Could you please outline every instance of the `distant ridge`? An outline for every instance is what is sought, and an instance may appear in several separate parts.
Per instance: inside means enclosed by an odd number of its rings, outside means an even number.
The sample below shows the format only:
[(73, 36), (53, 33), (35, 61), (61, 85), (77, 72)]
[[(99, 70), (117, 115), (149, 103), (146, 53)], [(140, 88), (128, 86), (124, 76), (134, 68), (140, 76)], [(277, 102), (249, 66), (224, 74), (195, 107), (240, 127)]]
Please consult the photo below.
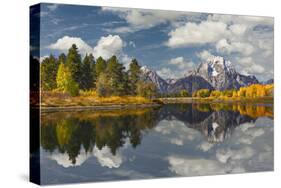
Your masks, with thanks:
[[(185, 70), (188, 72), (188, 75), (182, 78), (178, 79), (173, 79), (169, 78), (165, 80), (158, 75), (155, 71), (151, 70), (146, 66), (141, 67), (143, 79), (150, 81), (154, 83), (158, 89), (159, 93), (173, 93), (178, 92), (182, 90), (186, 90), (191, 93), (200, 89), (208, 89), (212, 90), (214, 89), (219, 90), (234, 89), (238, 89), (241, 87), (259, 83), (256, 77), (252, 75), (244, 75), (237, 72), (231, 62), (226, 60), (220, 56), (214, 56), (209, 58), (204, 62), (200, 63), (198, 67), (192, 71)], [(273, 83), (273, 79), (266, 82)]]

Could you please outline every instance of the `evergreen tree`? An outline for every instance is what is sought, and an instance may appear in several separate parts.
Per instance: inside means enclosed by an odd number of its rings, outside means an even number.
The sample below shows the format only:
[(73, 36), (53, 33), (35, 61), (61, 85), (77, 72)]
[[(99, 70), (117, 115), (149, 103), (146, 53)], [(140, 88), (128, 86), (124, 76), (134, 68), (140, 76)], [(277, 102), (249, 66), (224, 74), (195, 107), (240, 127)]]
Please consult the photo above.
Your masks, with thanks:
[(66, 60), (66, 63), (71, 73), (71, 75), (74, 80), (74, 81), (78, 83), (79, 87), (81, 86), (81, 72), (82, 67), (81, 58), (80, 54), (79, 54), (77, 46), (74, 43), (70, 49), (69, 49)]
[(106, 71), (109, 77), (109, 83), (112, 90), (112, 94), (118, 96), (123, 95), (125, 94), (124, 81), (124, 76), (123, 78), (124, 72), (124, 68), (123, 64), (119, 63), (116, 56), (112, 56), (108, 61), (108, 63)]
[(65, 63), (66, 61), (66, 55), (63, 53), (61, 53), (58, 58), (58, 63)]
[(133, 95), (136, 95), (137, 91), (136, 92), (137, 82), (139, 81), (141, 72), (140, 68), (141, 68), (138, 63), (136, 59), (135, 60), (134, 58), (130, 64), (128, 72), (129, 78), (129, 87), (131, 91), (130, 93)]
[(88, 90), (94, 86), (94, 70), (93, 72), (94, 67), (93, 56), (91, 55), (87, 55), (87, 53), (83, 60), (81, 72), (81, 89), (86, 90)]
[(92, 80), (93, 84), (92, 82), (92, 87), (94, 87), (95, 89), (96, 85), (97, 76), (96, 73), (96, 63), (94, 59), (94, 56), (90, 53), (88, 57), (89, 57), (89, 61), (91, 62), (91, 72)]
[(107, 65), (105, 60), (101, 57), (99, 57), (96, 61), (95, 70), (96, 74), (96, 78), (101, 74), (99, 73), (105, 72), (106, 68)]
[(50, 55), (50, 56), (44, 59), (40, 65), (41, 81), (41, 86), (43, 90), (52, 90), (56, 88), (56, 76), (58, 68), (58, 64), (59, 65), (57, 61), (53, 55)]
[(79, 86), (72, 77), (70, 69), (64, 64), (62, 62), (59, 66), (56, 79), (57, 87), (59, 91), (66, 92), (70, 94), (72, 96), (77, 96), (79, 93)]

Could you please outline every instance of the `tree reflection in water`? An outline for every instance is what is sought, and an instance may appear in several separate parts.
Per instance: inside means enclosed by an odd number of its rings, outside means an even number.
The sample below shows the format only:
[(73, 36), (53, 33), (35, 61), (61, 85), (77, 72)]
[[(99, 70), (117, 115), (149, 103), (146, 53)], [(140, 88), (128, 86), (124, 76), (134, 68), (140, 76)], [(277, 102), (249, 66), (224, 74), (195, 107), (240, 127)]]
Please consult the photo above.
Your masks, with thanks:
[(116, 155), (117, 150), (123, 147), (128, 139), (130, 144), (134, 148), (141, 144), (142, 137), (146, 131), (148, 131), (157, 125), (160, 120), (178, 120), (184, 123), (187, 127), (198, 130), (205, 136), (207, 141), (212, 143), (223, 142), (226, 138), (230, 137), (235, 128), (244, 123), (251, 122), (255, 122), (258, 117), (266, 116), (270, 118), (274, 118), (273, 111), (273, 107), (264, 105), (220, 104), (184, 104), (180, 105), (166, 105), (161, 108), (151, 108), (128, 110), (103, 111), (67, 112), (43, 113), (41, 123), (41, 145), (44, 150), (52, 153), (56, 150), (63, 154), (67, 154), (72, 164), (75, 164), (82, 147), (86, 153), (91, 153), (95, 147), (100, 150), (108, 146), (112, 155)]

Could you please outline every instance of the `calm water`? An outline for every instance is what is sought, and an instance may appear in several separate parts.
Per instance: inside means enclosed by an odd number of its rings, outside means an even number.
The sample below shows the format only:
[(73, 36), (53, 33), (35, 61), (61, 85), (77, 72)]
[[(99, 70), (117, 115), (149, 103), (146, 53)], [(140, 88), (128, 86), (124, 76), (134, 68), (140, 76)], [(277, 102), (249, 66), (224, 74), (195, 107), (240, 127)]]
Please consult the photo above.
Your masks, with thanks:
[(273, 170), (273, 108), (269, 105), (228, 105), (218, 104), (214, 105), (202, 104), (166, 105), (160, 108), (152, 108), (133, 110), (99, 111), (43, 113), (41, 125), (41, 145), (40, 149), (41, 171), (41, 184), (51, 184), (81, 182), (121, 180), (167, 177), (206, 175), (233, 173), (268, 171)]

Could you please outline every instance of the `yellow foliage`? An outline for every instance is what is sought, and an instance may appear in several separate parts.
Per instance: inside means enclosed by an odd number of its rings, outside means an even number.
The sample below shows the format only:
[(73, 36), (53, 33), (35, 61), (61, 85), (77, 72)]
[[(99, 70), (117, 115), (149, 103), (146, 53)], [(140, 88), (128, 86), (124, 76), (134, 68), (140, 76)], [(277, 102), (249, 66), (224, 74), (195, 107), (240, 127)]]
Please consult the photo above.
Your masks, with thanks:
[(272, 84), (265, 85), (257, 84), (253, 84), (245, 87), (241, 87), (239, 90), (226, 90), (222, 91), (216, 90), (211, 91), (210, 95), (207, 98), (207, 95), (203, 95), (205, 90), (204, 89), (198, 90), (199, 91), (193, 93), (193, 97), (205, 98), (212, 99), (231, 100), (235, 99), (246, 98), (253, 99), (258, 98), (269, 97), (273, 97), (274, 89), (274, 85)]
[(106, 105), (110, 105), (115, 104), (119, 105), (128, 104), (148, 104), (153, 102), (149, 99), (144, 97), (138, 96), (122, 96), (100, 97), (98, 96), (96, 91), (94, 90), (90, 90), (88, 91), (80, 91), (80, 95), (75, 97), (73, 97), (65, 93), (59, 92), (58, 91), (46, 92), (41, 93), (41, 106), (85, 106)]

